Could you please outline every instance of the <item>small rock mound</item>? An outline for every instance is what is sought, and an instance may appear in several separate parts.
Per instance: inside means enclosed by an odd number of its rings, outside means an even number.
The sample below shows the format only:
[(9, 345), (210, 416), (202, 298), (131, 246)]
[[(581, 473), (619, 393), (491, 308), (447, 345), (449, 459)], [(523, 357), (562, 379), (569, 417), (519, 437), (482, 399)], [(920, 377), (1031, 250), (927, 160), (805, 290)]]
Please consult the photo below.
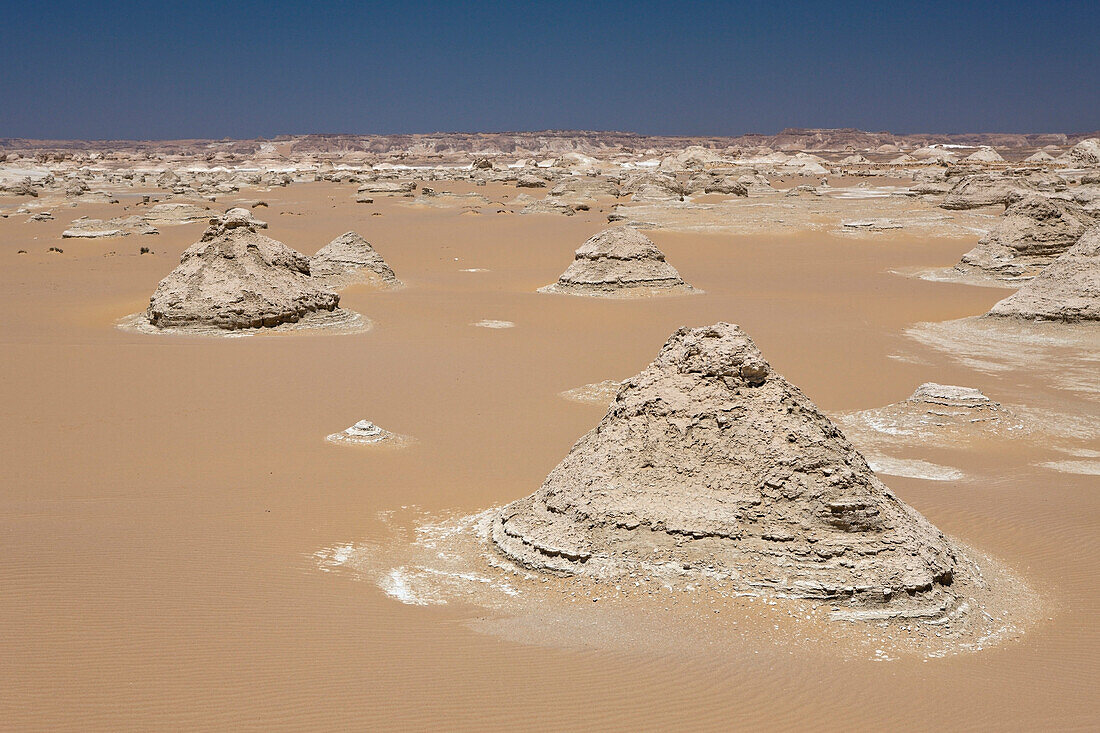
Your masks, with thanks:
[(492, 545), (505, 556), (529, 568), (564, 574), (586, 573), (604, 578), (662, 567), (701, 569), (745, 590), (765, 587), (793, 597), (849, 599), (867, 604), (898, 604), (888, 615), (939, 614), (956, 602), (950, 587), (964, 563), (953, 544), (921, 515), (895, 497), (846, 438), (798, 389), (772, 370), (750, 338), (736, 325), (721, 322), (710, 327), (677, 330), (648, 368), (625, 382), (600, 425), (581, 438), (538, 491), (501, 509), (489, 528)]
[(355, 282), (365, 282), (374, 286), (387, 288), (400, 287), (401, 283), (384, 259), (365, 238), (353, 231), (348, 231), (333, 240), (317, 252), (310, 261), (310, 269), (312, 277), (321, 279), (331, 286), (338, 287)]
[(554, 284), (541, 288), (539, 292), (548, 292), (609, 297), (623, 297), (633, 295), (666, 294), (696, 292), (691, 286), (684, 282), (675, 268), (665, 261), (665, 256), (649, 238), (632, 227), (620, 226), (605, 230), (588, 239), (576, 252), (574, 261)]
[(1100, 226), (1094, 226), (1083, 235), (1079, 241), (1015, 293), (994, 305), (986, 316), (1032, 320), (1075, 322), (1100, 321)]
[(296, 323), (302, 318), (319, 311), (336, 311), (340, 297), (319, 287), (310, 277), (309, 258), (285, 245), (257, 232), (267, 224), (254, 219), (247, 209), (231, 209), (222, 217), (213, 220), (199, 241), (183, 252), (179, 266), (161, 281), (153, 295), (146, 313), (149, 322), (158, 328), (197, 326), (210, 326), (228, 330), (277, 326), (284, 323)]
[(877, 408), (839, 415), (836, 419), (863, 448), (882, 442), (891, 442), (927, 445), (954, 445), (973, 437), (1026, 432), (1024, 427), (1011, 410), (991, 399), (975, 388), (927, 382), (921, 385), (906, 400)]
[(408, 439), (385, 430), (372, 422), (364, 419), (357, 422), (353, 425), (338, 433), (331, 434), (326, 437), (327, 441), (338, 444), (357, 445), (375, 445), (383, 443), (393, 443), (398, 444), (405, 443)]

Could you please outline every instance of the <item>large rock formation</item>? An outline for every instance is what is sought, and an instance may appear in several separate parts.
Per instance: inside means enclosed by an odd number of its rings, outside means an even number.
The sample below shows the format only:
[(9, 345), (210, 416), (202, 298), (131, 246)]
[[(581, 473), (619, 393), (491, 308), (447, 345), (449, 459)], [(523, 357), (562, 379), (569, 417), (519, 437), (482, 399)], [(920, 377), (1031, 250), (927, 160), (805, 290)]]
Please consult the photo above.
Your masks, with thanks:
[(960, 272), (981, 271), (1002, 278), (1014, 278), (1030, 275), (1051, 263), (1053, 259), (1070, 248), (1083, 234), (1091, 220), (1080, 208), (1069, 202), (1033, 193), (1006, 208), (1005, 217), (965, 255), (955, 269)]
[(809, 598), (846, 598), (865, 603), (895, 602), (915, 615), (939, 613), (954, 602), (950, 587), (964, 563), (953, 544), (921, 515), (898, 499), (872, 472), (862, 455), (810, 400), (769, 366), (751, 339), (736, 325), (719, 323), (709, 327), (677, 330), (647, 369), (626, 381), (601, 423), (578, 441), (537, 492), (503, 508), (490, 524), (491, 543), (508, 558), (530, 568), (564, 574), (584, 573), (602, 577), (666, 568), (703, 570), (736, 588), (769, 588), (785, 595)]
[(309, 259), (300, 253), (259, 233), (260, 225), (246, 209), (231, 209), (221, 218), (213, 219), (201, 239), (183, 252), (180, 265), (161, 281), (150, 300), (147, 315), (149, 322), (158, 328), (204, 326), (230, 330), (276, 326), (283, 323), (296, 323), (302, 318), (318, 311), (334, 311), (338, 308), (339, 296), (320, 287), (310, 276)]
[(963, 210), (998, 205), (1006, 206), (1027, 192), (1026, 186), (1020, 179), (1008, 177), (983, 174), (964, 177), (950, 190), (941, 205), (942, 208), (952, 210)]
[(1014, 294), (995, 304), (986, 316), (1024, 319), (1074, 322), (1083, 321), (1100, 321), (1100, 226), (1094, 226), (1083, 235), (1078, 242)]
[(665, 256), (648, 237), (631, 227), (619, 226), (601, 232), (588, 239), (576, 252), (574, 261), (554, 284), (541, 288), (539, 292), (549, 292), (610, 297), (694, 292), (693, 288), (683, 281), (676, 269), (665, 261)]
[(335, 239), (316, 253), (310, 261), (310, 270), (312, 277), (320, 279), (332, 287), (338, 287), (357, 282), (364, 282), (373, 286), (387, 288), (398, 287), (402, 284), (396, 277), (393, 271), (383, 258), (364, 237), (353, 231), (348, 231)]

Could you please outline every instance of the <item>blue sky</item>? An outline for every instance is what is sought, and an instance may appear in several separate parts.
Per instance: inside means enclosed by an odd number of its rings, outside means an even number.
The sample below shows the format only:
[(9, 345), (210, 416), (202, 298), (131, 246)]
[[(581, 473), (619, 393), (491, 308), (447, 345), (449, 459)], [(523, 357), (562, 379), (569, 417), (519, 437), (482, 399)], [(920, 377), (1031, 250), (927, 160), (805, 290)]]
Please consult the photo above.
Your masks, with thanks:
[(899, 132), (1074, 132), (1100, 129), (1100, 0), (1029, 2), (766, 2), (500, 3), (240, 2), (236, 3), (0, 2), (5, 27), (0, 78), (0, 137), (87, 138), (271, 137), (278, 134), (597, 129), (663, 134), (733, 134), (777, 131), (784, 127), (851, 127)]

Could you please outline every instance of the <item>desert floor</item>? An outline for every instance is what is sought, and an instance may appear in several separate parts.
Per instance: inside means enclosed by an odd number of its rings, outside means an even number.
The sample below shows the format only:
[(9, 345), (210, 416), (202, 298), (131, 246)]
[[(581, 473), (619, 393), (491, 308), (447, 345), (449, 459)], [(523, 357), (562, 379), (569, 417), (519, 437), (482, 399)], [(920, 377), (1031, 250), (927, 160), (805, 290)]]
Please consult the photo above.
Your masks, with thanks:
[[(48, 222), (0, 219), (0, 344), (3, 489), (0, 509), (0, 729), (481, 729), (489, 725), (530, 730), (766, 727), (776, 729), (1089, 729), (1098, 721), (1100, 497), (1098, 478), (1040, 466), (1067, 457), (1045, 438), (974, 442), (962, 448), (911, 450), (905, 456), (958, 468), (966, 477), (952, 482), (883, 476), (887, 484), (946, 533), (1004, 562), (1042, 596), (1042, 616), (1025, 632), (992, 648), (933, 659), (908, 654), (880, 662), (829, 635), (793, 650), (764, 633), (741, 633), (716, 646), (640, 641), (614, 609), (590, 603), (571, 613), (581, 643), (561, 644), (559, 630), (497, 624), (475, 604), (406, 605), (354, 572), (323, 572), (316, 554), (345, 543), (378, 542), (412, 531), (423, 517), (459, 516), (507, 502), (534, 491), (575, 440), (599, 421), (604, 408), (561, 399), (563, 389), (633, 375), (650, 361), (674, 329), (725, 320), (742, 324), (775, 368), (830, 414), (897, 403), (925, 381), (976, 386), (1000, 402), (1081, 414), (1083, 397), (1051, 383), (1057, 360), (983, 373), (904, 335), (907, 326), (982, 313), (1010, 291), (901, 277), (889, 270), (952, 265), (979, 237), (926, 239), (886, 232), (872, 238), (846, 238), (819, 231), (770, 236), (646, 231), (701, 296), (608, 301), (534, 293), (568, 266), (575, 247), (607, 224), (599, 207), (571, 217), (420, 207), (398, 198), (357, 205), (347, 186), (315, 183), (263, 192), (269, 235), (309, 255), (348, 229), (364, 234), (408, 286), (392, 292), (346, 289), (341, 304), (372, 319), (371, 331), (347, 335), (293, 334), (231, 339), (153, 336), (117, 330), (116, 320), (144, 308), (152, 291), (205, 224), (164, 227), (157, 236), (61, 241), (60, 233), (76, 215), (109, 218), (119, 206), (83, 205)], [(336, 447), (323, 438), (365, 417), (416, 442), (400, 450)], [(505, 203), (516, 189), (440, 182), (435, 189), (479, 193)], [(774, 610), (740, 607), (743, 628), (769, 628)], [(514, 329), (472, 327), (482, 319), (512, 321)]]

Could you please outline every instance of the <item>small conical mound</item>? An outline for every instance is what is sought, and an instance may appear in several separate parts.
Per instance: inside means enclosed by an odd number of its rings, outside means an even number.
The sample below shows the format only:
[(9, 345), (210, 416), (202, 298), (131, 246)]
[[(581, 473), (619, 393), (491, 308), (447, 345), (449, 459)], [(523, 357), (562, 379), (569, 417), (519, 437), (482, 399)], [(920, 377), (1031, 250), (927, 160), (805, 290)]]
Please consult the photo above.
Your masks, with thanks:
[(1083, 321), (1100, 321), (1100, 226), (1094, 226), (1083, 235), (1080, 240), (1011, 296), (995, 304), (987, 315), (997, 317), (1074, 322)]
[(1024, 162), (1044, 163), (1053, 161), (1056, 159), (1044, 150), (1040, 150), (1024, 159)]
[(490, 529), (493, 545), (510, 559), (532, 568), (559, 573), (587, 573), (603, 577), (658, 567), (706, 569), (745, 589), (767, 587), (787, 595), (810, 598), (850, 597), (863, 602), (898, 601), (942, 609), (960, 559), (954, 546), (920, 514), (896, 498), (847, 439), (798, 389), (772, 370), (750, 338), (736, 325), (719, 323), (709, 327), (677, 330), (647, 369), (625, 382), (601, 423), (578, 441), (537, 492), (500, 510)]
[(621, 226), (605, 230), (588, 239), (576, 252), (574, 261), (554, 284), (542, 288), (539, 292), (551, 292), (609, 297), (694, 292), (693, 288), (684, 282), (675, 268), (665, 261), (665, 256), (648, 237), (632, 227)]
[(256, 221), (246, 209), (231, 209), (221, 218), (213, 219), (201, 239), (183, 252), (180, 265), (161, 281), (150, 300), (146, 318), (157, 328), (171, 327), (210, 326), (222, 329), (256, 328), (296, 322), (313, 312), (337, 310), (339, 296), (320, 287), (310, 277), (309, 259), (300, 253), (258, 232), (266, 224)]
[(341, 235), (317, 252), (310, 261), (310, 268), (312, 276), (320, 279), (331, 286), (338, 287), (358, 282), (363, 282), (379, 287), (397, 287), (402, 284), (396, 277), (392, 269), (366, 239), (354, 231), (349, 231)]
[(964, 160), (972, 162), (997, 163), (1001, 163), (1005, 162), (1002, 156), (992, 147), (979, 149), (979, 150), (967, 156)]

